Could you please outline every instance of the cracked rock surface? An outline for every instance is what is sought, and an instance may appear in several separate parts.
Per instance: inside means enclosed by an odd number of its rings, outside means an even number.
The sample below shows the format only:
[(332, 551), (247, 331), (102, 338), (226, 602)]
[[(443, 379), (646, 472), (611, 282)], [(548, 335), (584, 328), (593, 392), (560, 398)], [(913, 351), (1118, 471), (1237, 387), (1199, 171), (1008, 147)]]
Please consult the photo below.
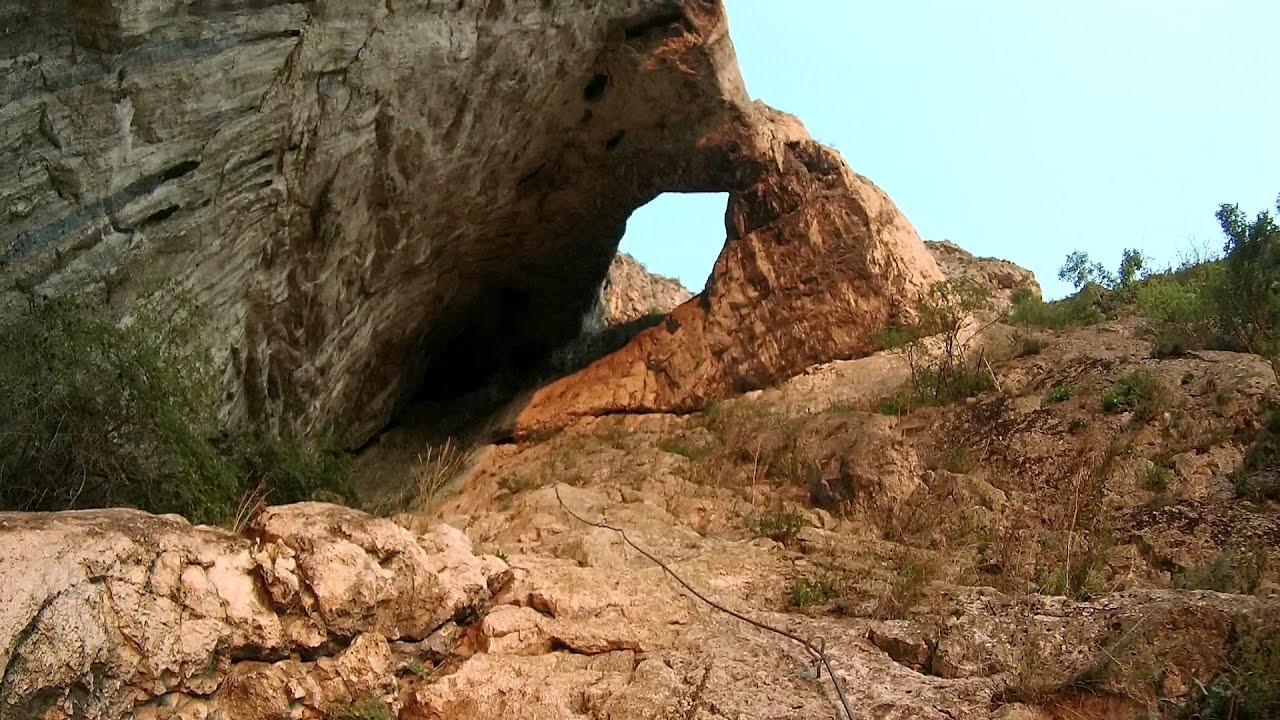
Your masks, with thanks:
[(136, 710), (140, 717), (200, 717), (220, 707), (233, 718), (280, 717), (293, 703), (320, 714), (342, 702), (368, 695), (396, 704), (394, 667), (389, 642), (424, 641), (458, 614), (484, 604), (510, 579), (506, 564), (494, 557), (474, 555), (465, 535), (442, 525), (419, 537), (390, 522), (337, 506), (308, 503), (270, 508), (242, 535), (129, 510), (101, 510), (47, 514), (0, 513), (0, 717), (119, 717)]

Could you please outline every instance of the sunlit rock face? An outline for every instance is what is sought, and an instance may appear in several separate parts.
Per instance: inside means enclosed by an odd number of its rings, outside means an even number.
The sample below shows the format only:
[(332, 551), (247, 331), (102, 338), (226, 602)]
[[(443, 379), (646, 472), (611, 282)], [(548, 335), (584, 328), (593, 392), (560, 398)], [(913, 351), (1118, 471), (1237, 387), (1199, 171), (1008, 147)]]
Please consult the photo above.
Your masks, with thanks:
[(612, 259), (628, 213), (665, 191), (732, 192), (728, 243), (702, 299), (632, 345), (612, 366), (572, 383), (598, 399), (600, 381), (609, 384), (608, 401), (575, 400), (564, 384), (538, 399), (538, 419), (607, 410), (687, 406), (723, 390), (755, 386), (815, 360), (858, 353), (864, 333), (910, 303), (911, 293), (937, 276), (937, 267), (887, 198), (805, 134), (798, 123), (748, 100), (719, 3), (702, 0), (646, 0), (453, 3), (390, 0), (386, 3), (117, 0), (74, 2), (2, 1), (0, 125), (0, 288), (11, 305), (31, 293), (90, 292), (121, 310), (143, 289), (164, 281), (192, 296), (204, 310), (206, 339), (225, 370), (227, 412), (359, 445), (379, 429), (414, 389), (444, 397), (499, 371), (529, 367), (576, 334)]
[(576, 417), (636, 411), (689, 411), (703, 406), (708, 400), (769, 385), (814, 364), (871, 351), (870, 334), (890, 322), (909, 320), (915, 300), (942, 274), (909, 222), (882, 191), (849, 169), (836, 153), (811, 140), (797, 120), (757, 104), (742, 125), (740, 147), (750, 147), (766, 168), (751, 185), (732, 190), (728, 210), (728, 239), (703, 293), (674, 310), (664, 322), (638, 335), (623, 349), (536, 392), (517, 421), (517, 435), (562, 425)]

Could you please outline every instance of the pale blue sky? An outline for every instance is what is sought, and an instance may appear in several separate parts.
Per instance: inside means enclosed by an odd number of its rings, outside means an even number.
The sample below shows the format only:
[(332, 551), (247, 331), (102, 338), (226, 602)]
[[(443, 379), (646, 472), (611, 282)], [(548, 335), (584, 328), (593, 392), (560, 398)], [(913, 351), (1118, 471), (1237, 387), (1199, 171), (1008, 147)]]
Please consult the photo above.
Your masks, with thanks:
[[(1213, 214), (1220, 202), (1237, 202), (1250, 212), (1274, 207), (1280, 188), (1280, 3), (1275, 0), (877, 0), (726, 0), (732, 33), (751, 96), (799, 116), (816, 139), (835, 146), (854, 169), (886, 189), (925, 239), (950, 239), (977, 254), (1007, 258), (1032, 269), (1051, 298), (1067, 292), (1055, 275), (1066, 253), (1078, 248), (1113, 266), (1124, 247), (1136, 247), (1166, 263), (1197, 244), (1221, 245)], [(724, 196), (663, 196), (632, 216), (622, 247), (657, 272), (679, 277), (694, 291), (701, 288), (724, 239)]]

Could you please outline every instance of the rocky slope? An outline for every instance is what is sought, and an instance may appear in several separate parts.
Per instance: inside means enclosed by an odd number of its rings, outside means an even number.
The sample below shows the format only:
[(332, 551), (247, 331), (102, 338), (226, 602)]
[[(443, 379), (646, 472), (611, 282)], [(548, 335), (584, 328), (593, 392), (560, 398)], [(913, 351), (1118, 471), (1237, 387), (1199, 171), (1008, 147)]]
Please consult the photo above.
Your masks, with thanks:
[[(68, 708), (92, 708), (111, 718), (135, 706), (143, 717), (279, 717), (768, 719), (841, 717), (833, 687), (798, 643), (733, 619), (696, 598), (612, 530), (583, 522), (608, 522), (706, 596), (749, 617), (823, 645), (857, 717), (1167, 718), (1238, 659), (1239, 642), (1263, 622), (1280, 622), (1280, 514), (1274, 505), (1235, 498), (1230, 479), (1276, 379), (1255, 355), (1205, 351), (1185, 358), (1153, 359), (1132, 322), (1042, 334), (1040, 344), (999, 325), (984, 335), (999, 387), (968, 402), (895, 416), (878, 413), (878, 400), (906, 378), (902, 357), (892, 352), (818, 366), (777, 386), (689, 415), (627, 415), (584, 420), (545, 440), (476, 449), (473, 467), (427, 498), (427, 511), (381, 520), (323, 504), (274, 508), (251, 520), (242, 536), (125, 511), (0, 516), (0, 635), (6, 716), (66, 717)], [(1136, 369), (1158, 379), (1158, 404), (1126, 413), (1103, 413), (1100, 396)]]
[[(672, 323), (637, 340), (640, 348), (609, 366), (537, 398), (530, 425), (600, 409), (685, 408), (719, 393), (763, 385), (815, 362), (859, 353), (866, 332), (909, 310), (913, 295), (940, 275), (912, 228), (882, 193), (809, 137), (798, 121), (751, 102), (742, 83), (721, 4), (702, 0), (622, 0), (589, 6), (568, 0), (533, 3), (143, 2), (46, 3), (3, 2), (0, 174), (9, 179), (0, 188), (0, 288), (11, 305), (30, 293), (93, 292), (117, 307), (161, 280), (167, 293), (189, 293), (206, 312), (206, 338), (225, 370), (229, 412), (362, 444), (415, 389), (435, 398), (463, 393), (494, 373), (528, 367), (576, 334), (611, 261), (628, 214), (663, 191), (728, 191), (731, 195), (729, 241), (700, 304), (687, 306)], [(635, 358), (671, 352), (661, 367), (638, 371)], [(816, 305), (839, 309), (816, 322)]]
[(992, 304), (997, 310), (1005, 310), (1011, 307), (1013, 294), (1019, 290), (1025, 290), (1039, 298), (1042, 294), (1039, 283), (1031, 272), (1010, 262), (995, 258), (977, 257), (950, 241), (930, 241), (925, 244), (947, 278), (974, 280), (993, 291)]
[(598, 332), (643, 320), (656, 315), (665, 315), (694, 296), (678, 280), (650, 273), (636, 258), (620, 252), (612, 261), (607, 275), (600, 288), (597, 302), (584, 320), (583, 333)]

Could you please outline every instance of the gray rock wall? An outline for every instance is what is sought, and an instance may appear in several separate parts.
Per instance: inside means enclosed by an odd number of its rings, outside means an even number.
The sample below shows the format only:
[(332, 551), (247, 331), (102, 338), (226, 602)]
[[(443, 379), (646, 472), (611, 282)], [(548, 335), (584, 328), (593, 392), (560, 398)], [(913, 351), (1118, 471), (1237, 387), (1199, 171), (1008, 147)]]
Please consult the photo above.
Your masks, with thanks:
[(408, 389), (421, 382), (449, 384), (440, 362), (545, 352), (574, 334), (608, 265), (627, 214), (663, 190), (727, 189), (755, 168), (729, 159), (737, 147), (712, 132), (733, 122), (747, 102), (719, 5), (698, 0), (618, 0), (589, 6), (569, 0), (318, 2), (131, 0), (0, 3), (0, 217), (0, 297), (10, 305), (33, 293), (89, 292), (123, 310), (140, 289), (173, 280), (205, 308), (208, 341), (226, 372), (228, 411), (360, 442), (384, 423)]

